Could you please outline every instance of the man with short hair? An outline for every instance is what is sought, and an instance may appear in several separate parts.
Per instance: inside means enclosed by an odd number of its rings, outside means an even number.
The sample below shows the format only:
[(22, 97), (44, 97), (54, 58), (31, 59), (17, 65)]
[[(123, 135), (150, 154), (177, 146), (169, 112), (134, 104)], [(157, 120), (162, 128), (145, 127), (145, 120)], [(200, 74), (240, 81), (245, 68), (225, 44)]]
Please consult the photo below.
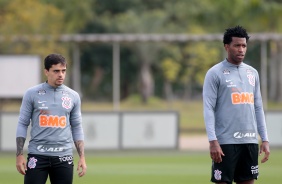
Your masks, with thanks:
[[(249, 37), (245, 29), (239, 25), (235, 27), (228, 28), (224, 34), (223, 43), (228, 55), (226, 59), (209, 69), (205, 77), (203, 89), (204, 117), (207, 133), (210, 145), (210, 156), (212, 160), (212, 174), (211, 181), (218, 184), (230, 184), (234, 181), (238, 184), (253, 184), (255, 179), (257, 179), (259, 174), (258, 163), (258, 155), (264, 152), (264, 156), (261, 161), (263, 163), (268, 160), (270, 152), (266, 125), (260, 88), (259, 75), (257, 70), (243, 62), (247, 49), (247, 44)], [(262, 141), (260, 149), (258, 147), (258, 133)]]
[[(81, 108), (81, 101), (78, 93), (63, 84), (66, 75), (67, 63), (64, 57), (58, 54), (49, 54), (44, 61), (45, 73), (47, 81), (31, 88), (25, 93), (21, 105), (16, 134), (16, 144), (17, 148), (16, 159), (16, 166), (19, 173), (25, 175), (24, 180), (24, 184), (45, 184), (49, 175), (51, 184), (72, 184), (73, 178), (73, 155), (72, 150), (74, 141), (79, 157), (77, 170), (80, 177), (84, 175), (87, 169), (84, 152), (84, 135), (82, 127)], [(29, 140), (27, 163), (23, 155), (23, 149), (27, 134), (27, 129), (31, 123), (30, 142)]]

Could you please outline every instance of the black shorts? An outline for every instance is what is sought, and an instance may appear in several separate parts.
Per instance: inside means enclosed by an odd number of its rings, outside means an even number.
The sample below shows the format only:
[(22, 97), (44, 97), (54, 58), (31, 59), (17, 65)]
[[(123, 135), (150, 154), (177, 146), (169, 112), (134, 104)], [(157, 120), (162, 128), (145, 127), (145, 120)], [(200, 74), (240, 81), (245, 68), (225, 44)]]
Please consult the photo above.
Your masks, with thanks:
[(258, 159), (259, 151), (258, 144), (230, 144), (226, 145), (221, 145), (222, 150), (225, 155), (226, 156), (222, 156), (222, 163), (212, 163), (212, 174), (211, 181), (217, 183), (222, 182), (226, 182), (229, 184), (231, 184), (233, 180), (236, 182), (241, 182), (258, 178), (259, 173), (258, 166)]
[(49, 176), (51, 184), (72, 184), (73, 178), (73, 156), (69, 155), (60, 157), (56, 156), (54, 157), (50, 156), (36, 155), (28, 154), (27, 161), (27, 169), (26, 174), (24, 178), (24, 184), (45, 184), (47, 180), (48, 176)]

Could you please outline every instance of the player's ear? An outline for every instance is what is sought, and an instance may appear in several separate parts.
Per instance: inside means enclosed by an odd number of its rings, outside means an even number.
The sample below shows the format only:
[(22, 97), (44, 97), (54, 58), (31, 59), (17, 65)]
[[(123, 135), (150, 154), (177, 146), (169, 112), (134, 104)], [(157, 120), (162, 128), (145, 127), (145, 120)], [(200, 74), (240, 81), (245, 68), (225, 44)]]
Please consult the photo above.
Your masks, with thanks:
[(50, 72), (46, 69), (44, 69), (44, 72), (46, 76), (48, 76), (48, 72)]
[(224, 44), (224, 47), (227, 52), (229, 48), (229, 44)]

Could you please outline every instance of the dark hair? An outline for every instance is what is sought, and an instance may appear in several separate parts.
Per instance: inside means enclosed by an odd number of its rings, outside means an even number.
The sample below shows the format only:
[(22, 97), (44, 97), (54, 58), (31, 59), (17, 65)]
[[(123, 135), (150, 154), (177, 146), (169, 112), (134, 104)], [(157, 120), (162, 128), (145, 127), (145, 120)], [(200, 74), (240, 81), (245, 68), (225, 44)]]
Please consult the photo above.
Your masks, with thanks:
[(248, 42), (249, 38), (250, 38), (247, 33), (245, 28), (244, 30), (244, 28), (240, 26), (236, 26), (236, 27), (226, 29), (226, 32), (224, 33), (223, 42), (225, 44), (230, 44), (232, 41), (232, 37), (246, 38), (246, 42)]
[(49, 71), (49, 69), (53, 66), (51, 65), (56, 65), (60, 63), (60, 64), (65, 65), (67, 65), (67, 63), (65, 59), (62, 55), (58, 54), (49, 54), (44, 60), (44, 68)]

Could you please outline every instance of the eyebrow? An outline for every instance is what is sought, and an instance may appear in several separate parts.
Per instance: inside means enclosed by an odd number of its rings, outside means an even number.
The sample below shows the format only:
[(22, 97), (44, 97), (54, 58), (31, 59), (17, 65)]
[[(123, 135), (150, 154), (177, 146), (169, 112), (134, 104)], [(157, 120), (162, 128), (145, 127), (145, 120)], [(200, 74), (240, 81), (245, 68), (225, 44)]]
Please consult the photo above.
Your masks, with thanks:
[(55, 71), (66, 71), (66, 69), (61, 69), (63, 70), (57, 69), (52, 70)]
[(236, 43), (233, 45), (237, 45), (238, 47), (238, 45), (247, 46), (247, 44), (245, 43)]

